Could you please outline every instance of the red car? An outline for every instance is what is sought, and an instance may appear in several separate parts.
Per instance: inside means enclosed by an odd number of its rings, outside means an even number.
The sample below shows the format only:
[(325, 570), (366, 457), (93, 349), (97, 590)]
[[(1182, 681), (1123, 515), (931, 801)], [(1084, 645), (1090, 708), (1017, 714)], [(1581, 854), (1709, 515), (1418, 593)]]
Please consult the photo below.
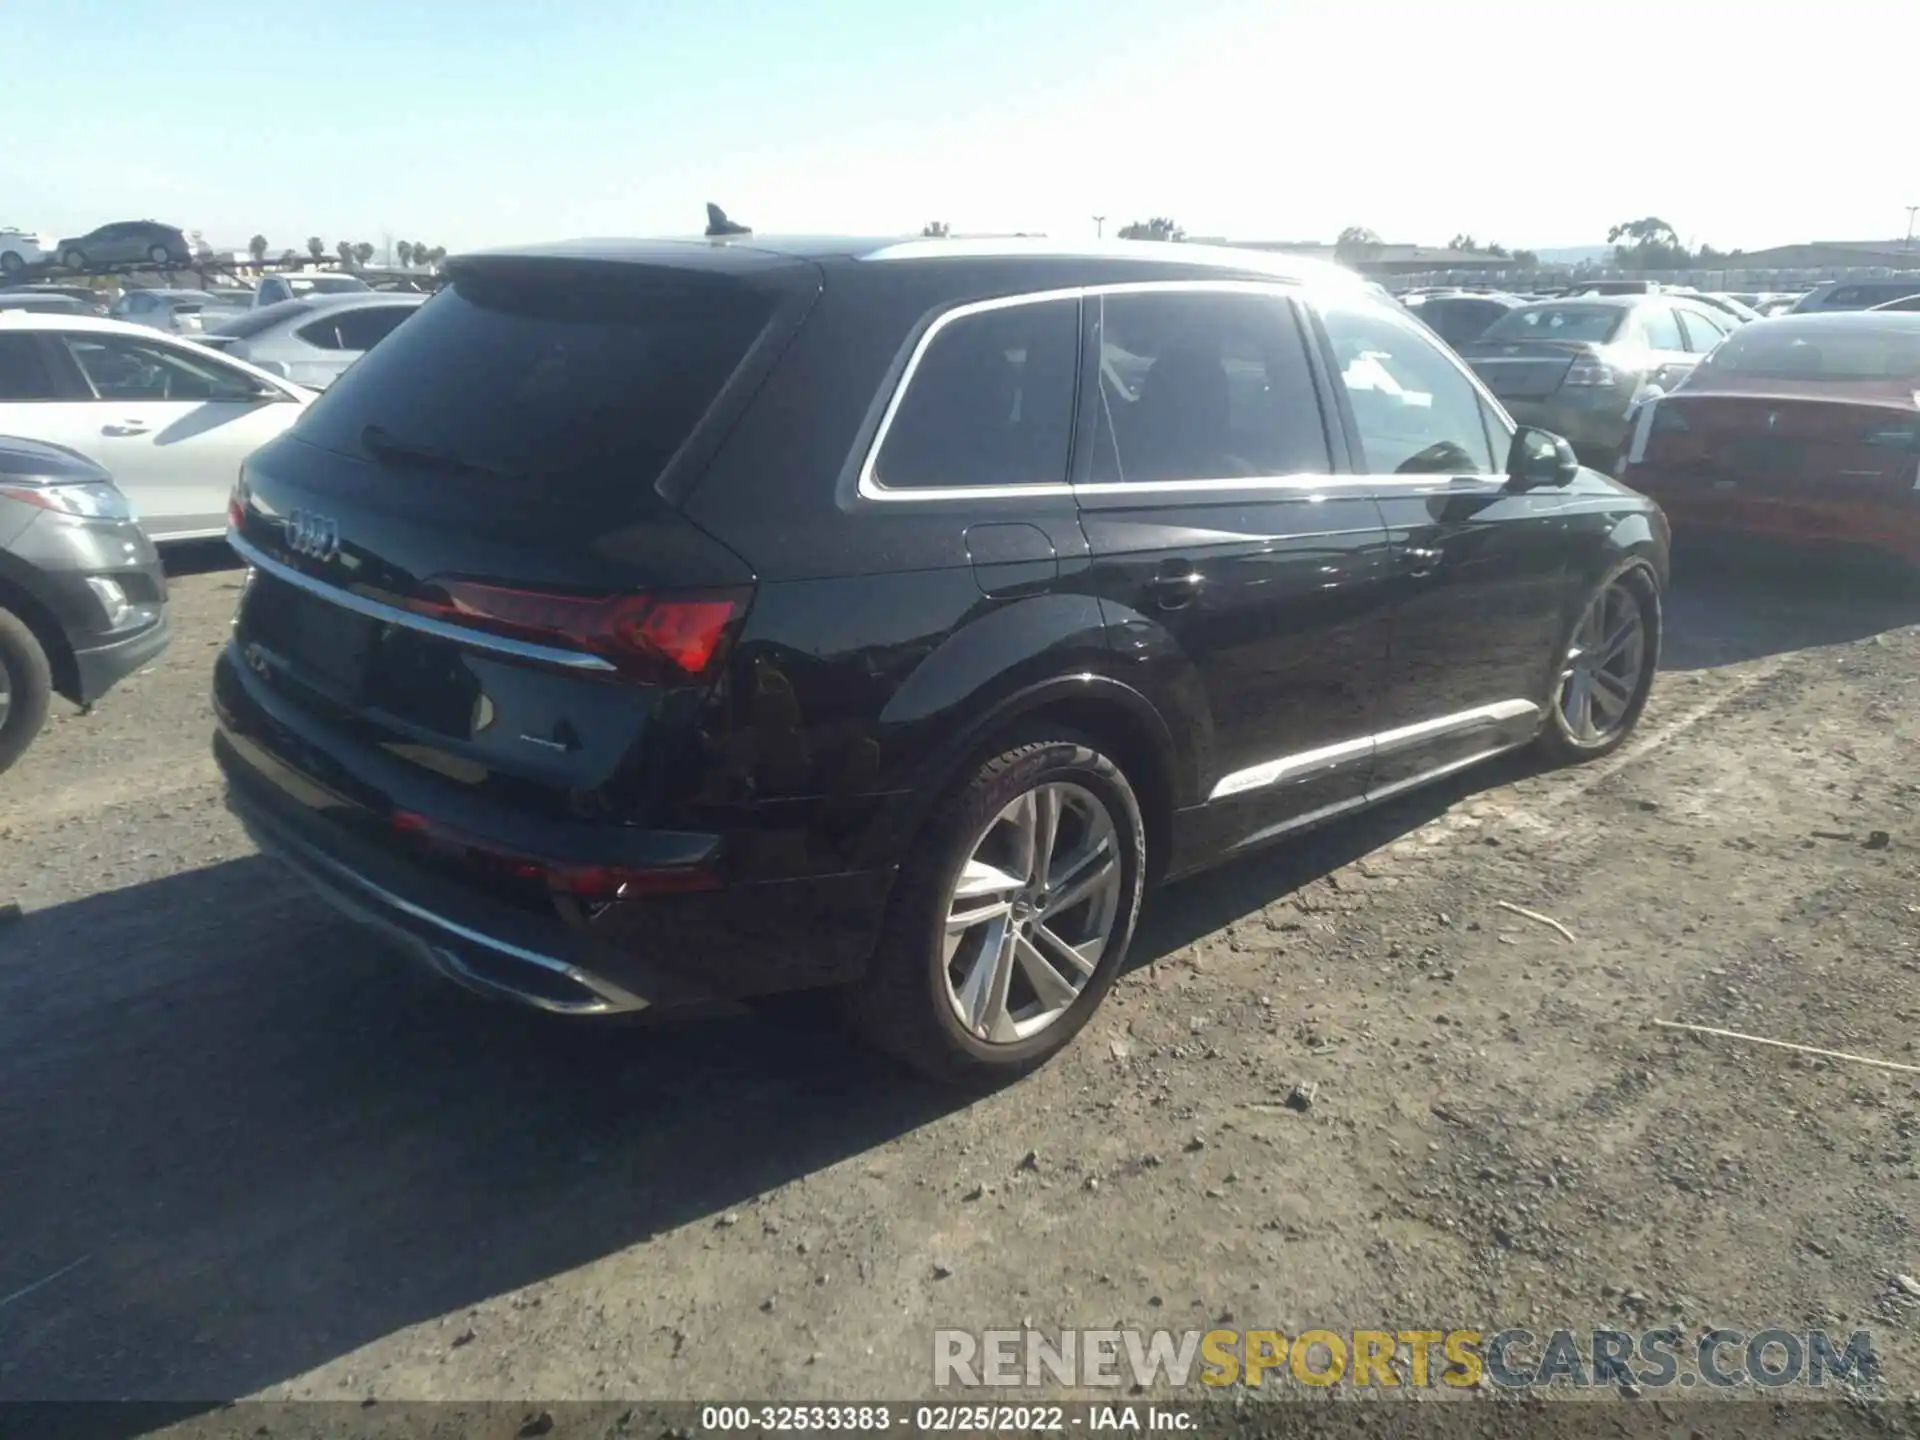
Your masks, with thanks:
[(1752, 322), (1731, 334), (1674, 391), (1642, 406), (1634, 417), (1621, 479), (1657, 501), (1668, 514), (1677, 535), (1690, 531), (1863, 544), (1920, 565), (1920, 313), (1862, 311), (1792, 315)]

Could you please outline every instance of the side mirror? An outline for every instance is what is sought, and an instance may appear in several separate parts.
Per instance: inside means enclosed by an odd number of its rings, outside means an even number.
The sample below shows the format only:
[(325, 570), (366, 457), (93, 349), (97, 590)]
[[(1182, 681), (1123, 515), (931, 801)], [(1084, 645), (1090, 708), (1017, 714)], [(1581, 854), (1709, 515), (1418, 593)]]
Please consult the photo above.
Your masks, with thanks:
[(1544, 430), (1522, 426), (1514, 435), (1507, 461), (1507, 475), (1516, 488), (1560, 487), (1571, 483), (1577, 475), (1579, 463), (1572, 446), (1563, 437)]

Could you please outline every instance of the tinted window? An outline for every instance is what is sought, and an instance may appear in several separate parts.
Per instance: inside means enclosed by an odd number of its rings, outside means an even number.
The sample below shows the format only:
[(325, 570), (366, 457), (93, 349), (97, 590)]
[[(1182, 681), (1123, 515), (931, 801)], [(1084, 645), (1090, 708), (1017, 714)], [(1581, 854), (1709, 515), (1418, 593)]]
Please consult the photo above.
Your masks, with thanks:
[(1300, 329), (1290, 302), (1278, 297), (1227, 293), (1163, 293), (1108, 296), (1102, 301), (1099, 410), (1091, 478), (1095, 482), (1147, 482), (1324, 473), (1331, 462)]
[(1364, 301), (1326, 308), (1324, 320), (1363, 448), (1369, 474), (1499, 473), (1484, 418), (1482, 396), (1459, 366), (1427, 333)]
[(370, 349), (413, 313), (418, 306), (381, 305), (361, 307), (342, 312), (332, 320), (338, 349), (358, 352)]
[[(299, 433), (315, 445), (366, 455), (367, 427), (377, 427), (396, 477), (410, 472), (402, 448), (477, 467), (469, 479), (490, 471), (540, 487), (548, 497), (583, 500), (637, 495), (653, 482), (692, 431), (767, 322), (772, 301), (734, 280), (704, 277), (650, 281), (641, 272), (619, 285), (582, 285), (574, 275), (527, 279), (469, 273), (454, 282), (336, 382), (300, 417)], [(431, 480), (444, 489), (449, 476), (439, 472)]]
[(36, 336), (29, 334), (0, 334), (0, 402), (57, 399), (59, 392)]
[(1569, 303), (1527, 306), (1512, 310), (1495, 322), (1479, 337), (1482, 341), (1559, 340), (1593, 343), (1609, 343), (1619, 332), (1627, 312), (1621, 306)]
[(1679, 352), (1686, 348), (1677, 320), (1670, 306), (1664, 305), (1650, 305), (1640, 311), (1639, 322), (1644, 343), (1653, 350)]
[(1707, 354), (1724, 338), (1725, 332), (1718, 323), (1699, 311), (1688, 309), (1677, 312), (1687, 340), (1686, 348), (1692, 353)]
[(1478, 339), (1490, 325), (1507, 313), (1507, 307), (1491, 301), (1470, 299), (1442, 298), (1428, 301), (1414, 308), (1414, 313), (1448, 343), (1457, 346)]
[(1079, 343), (1079, 301), (1063, 299), (1002, 307), (960, 316), (941, 327), (921, 356), (893, 418), (875, 464), (875, 476), (882, 485), (903, 489), (1063, 482), (1066, 476)]
[(227, 400), (252, 398), (261, 389), (252, 378), (209, 358), (184, 353), (170, 347), (112, 335), (73, 334), (60, 337), (102, 400), (152, 401), (157, 400)]

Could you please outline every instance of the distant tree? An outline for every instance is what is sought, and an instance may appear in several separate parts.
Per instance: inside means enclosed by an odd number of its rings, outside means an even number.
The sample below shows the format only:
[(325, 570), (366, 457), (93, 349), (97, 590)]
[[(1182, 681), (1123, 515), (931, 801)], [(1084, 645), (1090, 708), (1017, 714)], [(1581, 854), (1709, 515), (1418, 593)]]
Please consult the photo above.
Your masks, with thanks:
[(416, 256), (426, 254), (429, 248), (425, 243), (416, 240), (411, 243), (413, 252)]
[(1473, 251), (1480, 248), (1471, 234), (1457, 233), (1447, 243), (1446, 248), (1458, 251)]
[(1524, 268), (1534, 268), (1538, 266), (1539, 260), (1537, 253), (1527, 249), (1516, 249), (1512, 253), (1510, 258), (1517, 267)]
[(400, 240), (395, 247), (398, 260), (401, 267), (406, 268), (411, 266), (415, 252), (412, 243), (405, 240)]
[(369, 242), (362, 241), (356, 243), (353, 247), (354, 257), (361, 266), (367, 265), (371, 260), (375, 252), (375, 246)]
[(1122, 227), (1117, 233), (1120, 238), (1128, 239), (1177, 242), (1184, 239), (1185, 230), (1169, 217), (1154, 217), (1145, 222), (1132, 222)]
[(1649, 216), (1610, 227), (1607, 239), (1615, 248), (1614, 258), (1617, 268), (1631, 270), (1667, 270), (1683, 268), (1694, 258), (1672, 226), (1659, 217)]
[(1335, 244), (1335, 259), (1345, 264), (1355, 264), (1370, 259), (1379, 252), (1382, 242), (1377, 233), (1368, 228), (1360, 226), (1349, 226), (1340, 233)]
[(323, 239), (317, 235), (308, 237), (306, 245), (309, 254), (313, 260), (318, 261), (324, 256), (326, 249)]
[(950, 236), (951, 230), (949, 223), (944, 221), (935, 220), (927, 223), (923, 228), (921, 235), (926, 238), (946, 238)]
[(269, 242), (263, 234), (256, 234), (248, 241), (248, 249), (255, 262), (263, 261), (269, 248)]
[(428, 261), (436, 267), (442, 263), (448, 254), (446, 247), (435, 245), (428, 253)]
[(336, 252), (341, 263), (348, 268), (352, 268), (354, 264), (354, 250), (352, 242), (345, 240), (340, 240), (336, 246)]
[(283, 250), (279, 258), (282, 263), (293, 263), (298, 261), (298, 253), (290, 247)]

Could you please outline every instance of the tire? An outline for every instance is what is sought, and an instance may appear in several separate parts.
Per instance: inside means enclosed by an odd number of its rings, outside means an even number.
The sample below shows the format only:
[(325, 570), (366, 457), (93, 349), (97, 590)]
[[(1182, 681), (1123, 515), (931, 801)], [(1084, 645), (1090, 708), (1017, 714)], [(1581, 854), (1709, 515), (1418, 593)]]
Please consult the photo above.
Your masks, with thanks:
[[(988, 1086), (1012, 1080), (1040, 1066), (1069, 1043), (1111, 987), (1134, 933), (1145, 878), (1145, 831), (1133, 789), (1118, 766), (1080, 736), (1051, 730), (1009, 741), (948, 798), (916, 839), (897, 877), (869, 974), (847, 993), (854, 1024), (870, 1043), (926, 1076), (951, 1085)], [(1055, 817), (1048, 875), (1022, 859), (1024, 836), (1042, 830), (1049, 809)], [(956, 913), (981, 916), (956, 932), (949, 920)], [(1080, 968), (1065, 957), (1094, 949)], [(1050, 912), (1044, 883), (1056, 887)], [(967, 877), (973, 893), (955, 893)]]
[(52, 692), (51, 671), (46, 654), (30, 628), (12, 612), (0, 608), (0, 773), (7, 771), (24, 753), (44, 725)]
[(18, 275), (26, 269), (26, 262), (23, 256), (19, 252), (11, 251), (0, 252), (0, 272), (10, 276)]
[(88, 264), (87, 258), (83, 251), (76, 248), (66, 251), (61, 257), (63, 266), (72, 270), (84, 270)]
[[(1634, 563), (1613, 572), (1589, 593), (1558, 654), (1546, 700), (1547, 720), (1536, 743), (1543, 756), (1555, 765), (1597, 759), (1619, 748), (1632, 733), (1646, 704), (1658, 666), (1662, 622), (1659, 589), (1647, 568)], [(1589, 701), (1584, 725), (1575, 718), (1583, 713), (1578, 699), (1583, 686)], [(1637, 627), (1638, 639), (1621, 637), (1629, 620)]]

